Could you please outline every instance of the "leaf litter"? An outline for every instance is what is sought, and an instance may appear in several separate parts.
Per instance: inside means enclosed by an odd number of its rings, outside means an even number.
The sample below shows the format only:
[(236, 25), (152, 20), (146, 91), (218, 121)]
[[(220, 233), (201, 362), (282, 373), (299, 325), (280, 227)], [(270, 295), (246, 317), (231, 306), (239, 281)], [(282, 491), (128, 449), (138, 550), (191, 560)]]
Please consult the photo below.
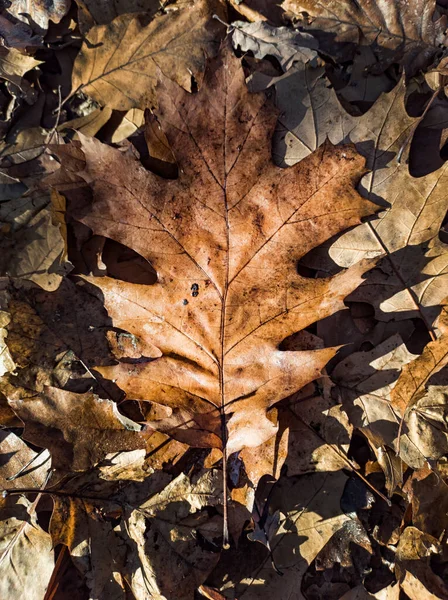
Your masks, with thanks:
[(266, 598), (318, 600), (448, 598), (446, 570), (447, 503), (447, 211), (446, 177), (448, 104), (446, 79), (448, 6), (434, 0), (331, 2), (288, 0), (274, 6), (262, 0), (101, 1), (4, 2), (0, 16), (0, 194), (1, 255), (0, 386), (1, 453), (0, 560), (2, 597), (163, 600)]

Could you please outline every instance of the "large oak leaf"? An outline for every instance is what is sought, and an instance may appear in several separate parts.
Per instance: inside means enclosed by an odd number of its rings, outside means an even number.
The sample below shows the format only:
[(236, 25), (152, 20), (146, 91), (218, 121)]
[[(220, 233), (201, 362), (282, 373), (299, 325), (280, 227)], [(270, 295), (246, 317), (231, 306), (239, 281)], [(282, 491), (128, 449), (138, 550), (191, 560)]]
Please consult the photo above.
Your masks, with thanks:
[[(366, 260), (332, 278), (314, 280), (297, 275), (297, 259), (336, 233), (359, 222), (361, 216), (374, 212), (375, 206), (355, 192), (355, 186), (364, 173), (364, 161), (351, 146), (335, 148), (327, 144), (293, 168), (283, 170), (272, 163), (269, 145), (277, 116), (263, 94), (249, 94), (239, 62), (228, 49), (210, 64), (200, 93), (192, 96), (168, 79), (161, 85), (159, 119), (180, 167), (178, 180), (165, 180), (146, 171), (134, 157), (80, 135), (81, 142), (64, 147), (63, 170), (53, 182), (72, 199), (72, 215), (97, 232), (131, 247), (154, 265), (158, 279), (154, 285), (140, 285), (105, 277), (89, 278), (101, 291), (114, 326), (129, 332), (153, 348), (147, 361), (125, 359), (115, 366), (100, 368), (103, 375), (114, 380), (132, 398), (147, 401), (145, 412), (151, 425), (191, 445), (221, 447), (224, 436), (229, 453), (248, 447), (255, 447), (275, 434), (278, 426), (266, 417), (267, 409), (319, 376), (323, 366), (336, 353), (336, 348), (308, 349), (298, 341), (294, 351), (279, 349), (282, 340), (343, 307), (343, 298), (361, 283), (362, 275), (373, 264)], [(221, 431), (222, 416), (227, 415), (227, 432)], [(94, 202), (80, 202), (88, 196), (86, 186)]]

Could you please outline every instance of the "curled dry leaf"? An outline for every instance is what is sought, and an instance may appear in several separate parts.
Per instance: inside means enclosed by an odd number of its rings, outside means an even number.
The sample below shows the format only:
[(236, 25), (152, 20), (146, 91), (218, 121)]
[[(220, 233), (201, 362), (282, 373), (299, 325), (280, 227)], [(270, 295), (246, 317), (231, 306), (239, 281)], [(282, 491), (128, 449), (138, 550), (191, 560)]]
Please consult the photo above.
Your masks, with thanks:
[(445, 16), (441, 17), (436, 13), (436, 0), (409, 0), (405, 2), (398, 0), (390, 0), (386, 3), (376, 0), (361, 3), (354, 0), (329, 0), (322, 2), (311, 0), (284, 0), (282, 6), (305, 30), (315, 35), (318, 40), (322, 51), (335, 58), (338, 62), (352, 59), (363, 36), (371, 45), (377, 57), (377, 72), (383, 71), (394, 62), (403, 64), (408, 74), (412, 76), (432, 63), (446, 41), (445, 33), (447, 21)]
[(55, 23), (59, 23), (63, 17), (67, 14), (71, 4), (71, 0), (52, 0), (49, 2), (45, 0), (14, 0), (7, 10), (7, 13), (16, 19), (27, 23), (37, 33), (45, 33), (49, 26), (49, 21)]
[(278, 348), (283, 339), (341, 308), (345, 296), (358, 286), (372, 262), (364, 261), (333, 278), (314, 280), (297, 275), (295, 262), (311, 249), (374, 210), (374, 206), (355, 193), (354, 186), (364, 172), (363, 161), (351, 147), (332, 148), (329, 144), (294, 168), (283, 170), (271, 163), (269, 142), (276, 117), (264, 96), (247, 93), (242, 68), (228, 48), (210, 65), (201, 92), (192, 96), (167, 79), (160, 88), (158, 117), (180, 167), (179, 179), (167, 181), (145, 171), (134, 158), (89, 138), (64, 149), (64, 168), (52, 181), (72, 202), (89, 186), (95, 199), (91, 205), (73, 204), (72, 216), (93, 229), (134, 249), (152, 264), (159, 277), (154, 285), (133, 284), (108, 278), (88, 278), (100, 290), (113, 324), (159, 349), (160, 358), (151, 361), (127, 362), (99, 370), (133, 398), (146, 401), (149, 421), (153, 405), (158, 419), (150, 424), (184, 442), (197, 446), (222, 447), (222, 419), (226, 418), (227, 453), (260, 444), (274, 435), (278, 427), (265, 416), (268, 408), (318, 377), (323, 366), (337, 352), (335, 348), (284, 352)]
[(218, 33), (223, 26), (211, 16), (215, 13), (225, 19), (223, 3), (219, 0), (196, 0), (193, 6), (188, 6), (171, 14), (159, 16), (148, 24), (144, 17), (127, 14), (119, 16), (109, 24), (96, 26), (90, 29), (74, 65), (72, 81), (72, 92), (82, 91), (103, 105), (119, 110), (151, 107), (156, 103), (155, 90), (158, 75), (162, 72), (186, 89), (191, 90), (192, 78), (201, 83), (206, 57), (216, 54)]
[(239, 47), (244, 52), (251, 51), (256, 58), (263, 58), (268, 55), (277, 59), (284, 72), (287, 71), (295, 61), (307, 62), (309, 60), (315, 59), (317, 53), (312, 51), (318, 49), (318, 43), (312, 35), (294, 31), (286, 27), (274, 27), (263, 21), (253, 23), (235, 22), (229, 28), (232, 33), (232, 41), (235, 48)]
[(448, 597), (448, 588), (443, 580), (432, 571), (430, 564), (431, 556), (441, 552), (441, 547), (439, 541), (431, 535), (421, 532), (415, 527), (407, 527), (402, 534), (397, 548), (396, 563), (396, 573), (401, 588), (411, 600), (420, 600), (424, 598), (430, 600), (437, 600)]

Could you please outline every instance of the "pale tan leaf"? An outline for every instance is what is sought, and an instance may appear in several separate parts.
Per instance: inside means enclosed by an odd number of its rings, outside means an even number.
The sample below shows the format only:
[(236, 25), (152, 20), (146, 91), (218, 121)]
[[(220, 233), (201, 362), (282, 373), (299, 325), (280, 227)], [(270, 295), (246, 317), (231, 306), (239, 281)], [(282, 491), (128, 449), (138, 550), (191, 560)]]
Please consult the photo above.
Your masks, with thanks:
[(286, 27), (275, 27), (264, 21), (252, 22), (254, 23), (236, 22), (232, 23), (229, 29), (232, 33), (232, 41), (235, 48), (240, 47), (243, 52), (251, 51), (256, 58), (263, 58), (268, 55), (274, 57), (278, 60), (283, 71), (287, 71), (295, 61), (306, 62), (315, 58), (318, 44), (313, 36), (292, 30)]
[(0, 509), (0, 597), (14, 600), (22, 598), (29, 600), (44, 597), (54, 566), (54, 553), (50, 535), (39, 526), (35, 516), (30, 516), (27, 511), (30, 506), (30, 502), (24, 498), (9, 497), (3, 503)]
[(404, 3), (399, 0), (360, 2), (353, 0), (330, 0), (326, 1), (304, 0), (283, 0), (282, 7), (292, 15), (305, 30), (313, 33), (319, 41), (321, 50), (333, 56), (339, 61), (351, 60), (363, 35), (372, 46), (379, 62), (377, 69), (386, 69), (392, 62), (398, 62), (404, 65), (408, 73), (412, 75), (431, 64), (438, 52), (440, 46), (445, 40), (446, 18), (437, 16), (435, 0), (409, 0)]
[(46, 290), (53, 291), (58, 288), (64, 275), (70, 271), (72, 266), (66, 259), (66, 246), (64, 236), (65, 225), (60, 221), (54, 221), (51, 209), (51, 199), (47, 193), (34, 192), (3, 202), (0, 207), (0, 220), (3, 227), (3, 235), (1, 244), (2, 254), (0, 261), (0, 271), (7, 276), (20, 279), (27, 279), (34, 282)]
[(24, 22), (28, 24), (39, 33), (45, 33), (49, 26), (49, 21), (55, 23), (59, 23), (69, 10), (71, 4), (71, 0), (54, 0), (50, 2), (39, 0), (14, 0), (7, 10), (7, 13), (16, 19)]
[(214, 55), (218, 48), (217, 41), (222, 25), (211, 17), (215, 13), (224, 17), (221, 0), (196, 0), (194, 5), (166, 15), (161, 15), (146, 25), (143, 18), (131, 14), (119, 16), (107, 25), (99, 25), (91, 28), (73, 66), (72, 91), (83, 91), (102, 105), (121, 110), (152, 107), (155, 103), (155, 86), (161, 71), (186, 89), (191, 90), (191, 78), (201, 81), (207, 55)]

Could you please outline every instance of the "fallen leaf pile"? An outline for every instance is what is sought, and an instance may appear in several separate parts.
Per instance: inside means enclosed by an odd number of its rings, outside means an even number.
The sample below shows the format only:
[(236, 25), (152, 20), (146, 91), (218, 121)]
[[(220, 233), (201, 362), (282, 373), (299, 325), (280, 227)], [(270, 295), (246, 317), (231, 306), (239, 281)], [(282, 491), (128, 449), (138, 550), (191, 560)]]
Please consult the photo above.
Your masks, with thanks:
[(70, 0), (43, 2), (3, 1), (0, 16), (0, 473), (0, 598), (39, 600), (271, 600), (419, 600), (448, 598), (448, 2), (432, 0), (284, 0), (279, 5), (263, 0)]

